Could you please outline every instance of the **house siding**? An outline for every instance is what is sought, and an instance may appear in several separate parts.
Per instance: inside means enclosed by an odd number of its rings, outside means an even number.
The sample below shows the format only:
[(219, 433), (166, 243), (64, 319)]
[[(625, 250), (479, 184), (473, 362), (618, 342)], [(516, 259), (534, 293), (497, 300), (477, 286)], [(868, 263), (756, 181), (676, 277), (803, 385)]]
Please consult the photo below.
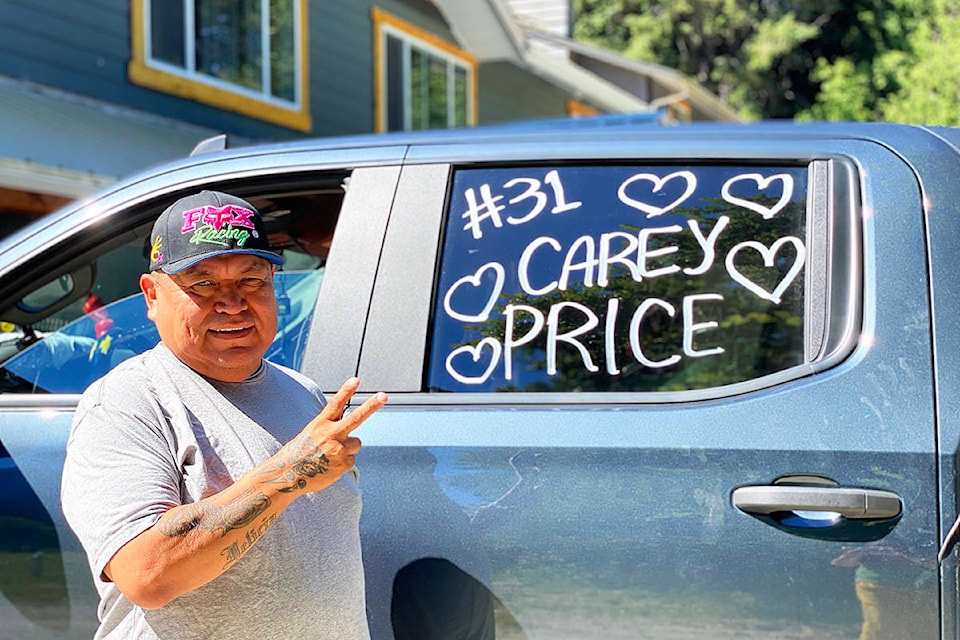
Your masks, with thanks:
[(310, 4), (310, 45), (311, 107), (314, 123), (314, 135), (324, 136), (373, 132), (375, 129), (374, 63), (373, 26), (371, 10), (376, 7), (455, 44), (456, 40), (432, 4), (424, 0), (418, 1), (387, 0), (376, 2), (360, 2), (356, 0), (312, 0)]
[(216, 130), (236, 133), (249, 138), (290, 138), (297, 132), (134, 85), (128, 80), (127, 67), (130, 58), (130, 0), (110, 0), (77, 2), (69, 0), (46, 0), (42, 4), (29, 0), (0, 0), (0, 73), (23, 80), (183, 121)]
[[(127, 74), (131, 55), (130, 0), (44, 0), (0, 0), (0, 74), (174, 119), (252, 140), (284, 140), (308, 135), (327, 136), (375, 131), (374, 54), (371, 10), (374, 6), (459, 47), (458, 41), (434, 5), (426, 0), (381, 0), (373, 3), (354, 0), (312, 0), (308, 2), (309, 40), (309, 102), (312, 130), (307, 133), (133, 84)], [(483, 63), (478, 70), (478, 123), (492, 123), (515, 119), (565, 115), (567, 94), (512, 63)]]
[(479, 73), (479, 121), (484, 124), (535, 118), (563, 117), (567, 115), (567, 100), (574, 97), (544, 80), (510, 63), (504, 62), (482, 64)]
[(65, 0), (47, 0), (42, 3), (29, 0), (0, 0), (0, 72), (7, 75), (110, 101), (116, 101), (125, 95), (126, 66), (129, 55), (129, 20), (125, 2), (118, 0), (107, 2), (80, 2)]

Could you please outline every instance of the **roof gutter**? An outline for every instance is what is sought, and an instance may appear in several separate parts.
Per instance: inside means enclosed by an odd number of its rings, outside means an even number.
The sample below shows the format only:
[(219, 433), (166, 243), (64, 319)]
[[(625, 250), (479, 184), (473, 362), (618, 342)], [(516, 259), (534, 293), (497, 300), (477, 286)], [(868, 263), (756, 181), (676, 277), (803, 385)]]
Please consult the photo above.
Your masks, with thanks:
[(59, 196), (74, 199), (86, 197), (115, 182), (116, 178), (40, 164), (33, 162), (0, 157), (0, 187), (21, 191)]
[(693, 102), (697, 108), (713, 119), (720, 121), (741, 121), (740, 116), (732, 109), (721, 102), (711, 93), (675, 70), (657, 64), (629, 59), (611, 51), (578, 42), (570, 38), (543, 30), (527, 22), (520, 21), (520, 28), (528, 38), (563, 48), (569, 51), (630, 72), (646, 76), (652, 79), (671, 90), (669, 95), (655, 100), (650, 104), (659, 107), (685, 100)]

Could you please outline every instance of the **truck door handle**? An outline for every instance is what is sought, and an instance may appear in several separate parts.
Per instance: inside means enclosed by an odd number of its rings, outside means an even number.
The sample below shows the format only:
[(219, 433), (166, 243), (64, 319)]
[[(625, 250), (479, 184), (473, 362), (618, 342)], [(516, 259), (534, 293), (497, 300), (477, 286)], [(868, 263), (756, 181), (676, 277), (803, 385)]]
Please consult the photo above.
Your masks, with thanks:
[(785, 532), (804, 537), (848, 541), (876, 541), (888, 534), (899, 521), (903, 512), (903, 502), (897, 494), (886, 490), (855, 487), (841, 487), (833, 480), (819, 476), (783, 476), (769, 485), (740, 486), (732, 491), (731, 502), (737, 509)]

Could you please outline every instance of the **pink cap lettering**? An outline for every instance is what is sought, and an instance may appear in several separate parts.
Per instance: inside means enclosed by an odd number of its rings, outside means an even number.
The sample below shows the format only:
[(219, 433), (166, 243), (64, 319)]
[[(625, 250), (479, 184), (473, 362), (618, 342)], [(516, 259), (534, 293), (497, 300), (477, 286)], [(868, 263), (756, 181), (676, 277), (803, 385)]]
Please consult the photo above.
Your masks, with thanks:
[(195, 230), (198, 221), (211, 226), (218, 231), (226, 224), (253, 229), (255, 229), (255, 224), (251, 219), (255, 211), (233, 205), (226, 205), (222, 207), (206, 206), (183, 212), (184, 223), (181, 229), (181, 233), (187, 233)]

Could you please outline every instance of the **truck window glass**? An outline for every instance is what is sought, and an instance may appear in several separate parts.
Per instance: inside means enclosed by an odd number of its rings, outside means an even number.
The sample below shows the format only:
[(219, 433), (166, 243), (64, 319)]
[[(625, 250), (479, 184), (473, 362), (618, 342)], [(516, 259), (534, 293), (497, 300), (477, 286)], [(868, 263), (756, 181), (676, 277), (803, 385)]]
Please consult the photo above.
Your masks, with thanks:
[[(93, 280), (84, 288), (59, 286), (65, 276), (41, 285), (21, 298), (36, 307), (29, 323), (11, 321), (9, 313), (0, 312), (0, 393), (81, 393), (89, 384), (126, 359), (153, 347), (160, 339), (152, 322), (146, 317), (146, 307), (139, 288), (139, 275), (148, 268), (148, 239), (151, 223), (136, 229), (135, 238), (117, 247), (106, 243), (91, 252)], [(278, 333), (264, 357), (285, 366), (299, 368), (306, 346), (308, 332), (344, 192), (342, 176), (329, 176), (309, 190), (254, 192), (249, 184), (243, 194), (264, 216), (272, 247), (283, 255), (287, 263), (276, 273), (274, 282), (278, 303)], [(67, 295), (69, 304), (51, 305), (51, 312), (43, 314), (41, 301), (57, 301)], [(169, 202), (156, 202), (157, 215)], [(122, 220), (122, 214), (111, 219)]]
[(433, 392), (545, 392), (590, 391), (666, 392), (714, 388), (756, 379), (805, 364), (805, 274), (808, 261), (808, 166), (569, 166), (467, 169), (454, 172), (436, 290), (426, 387)]

